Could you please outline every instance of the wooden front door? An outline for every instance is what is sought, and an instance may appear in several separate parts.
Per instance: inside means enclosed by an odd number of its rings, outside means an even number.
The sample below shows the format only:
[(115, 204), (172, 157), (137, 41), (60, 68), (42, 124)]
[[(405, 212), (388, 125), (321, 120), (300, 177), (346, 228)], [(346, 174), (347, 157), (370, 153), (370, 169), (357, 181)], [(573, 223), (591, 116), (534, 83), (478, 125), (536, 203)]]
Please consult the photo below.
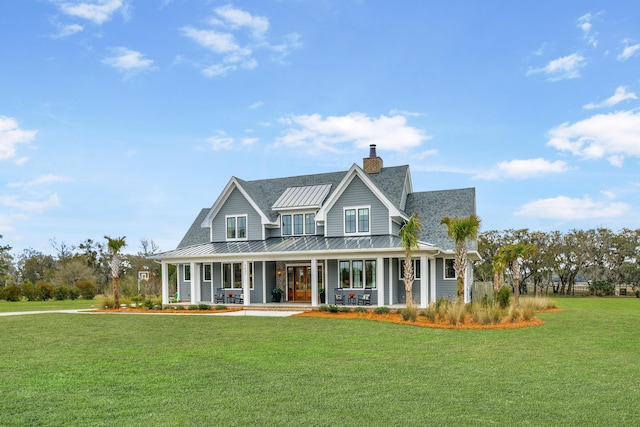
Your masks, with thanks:
[(305, 302), (311, 302), (311, 266), (287, 266), (288, 294), (288, 301)]

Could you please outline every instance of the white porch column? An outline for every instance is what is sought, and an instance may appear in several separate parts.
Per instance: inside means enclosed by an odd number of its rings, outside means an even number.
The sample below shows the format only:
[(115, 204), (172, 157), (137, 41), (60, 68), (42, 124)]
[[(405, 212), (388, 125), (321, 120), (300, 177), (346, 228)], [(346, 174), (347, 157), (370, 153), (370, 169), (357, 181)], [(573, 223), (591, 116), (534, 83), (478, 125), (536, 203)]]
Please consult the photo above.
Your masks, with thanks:
[(436, 300), (436, 258), (434, 257), (430, 259), (430, 284), (431, 282), (430, 291), (430, 302), (435, 304)]
[(376, 261), (376, 279), (377, 293), (378, 305), (380, 306), (384, 305), (384, 293), (385, 289), (384, 284), (384, 257), (378, 257)]
[(421, 255), (420, 258), (420, 299), (419, 308), (426, 308), (428, 304), (428, 268), (427, 259), (426, 255)]
[(266, 279), (266, 261), (263, 261), (262, 264), (262, 300), (263, 304), (266, 304), (266, 286), (267, 288)]
[(247, 306), (250, 305), (250, 296), (251, 298), (250, 289), (250, 282), (249, 261), (242, 261), (242, 292), (244, 297), (243, 300), (243, 305)]
[(318, 260), (315, 258), (311, 258), (311, 288), (312, 286), (311, 305), (313, 307), (318, 307)]
[(199, 265), (192, 261), (190, 264), (191, 278), (190, 287), (191, 293), (190, 291), (191, 297), (190, 304), (194, 305), (198, 303), (200, 291), (200, 274)]
[(393, 291), (394, 287), (393, 280), (393, 273), (392, 275), (393, 267), (393, 258), (389, 258), (388, 274), (389, 290), (389, 305), (393, 305), (394, 304), (393, 297)]
[(162, 304), (164, 305), (169, 303), (169, 283), (168, 265), (164, 260), (161, 264), (161, 269), (162, 291)]

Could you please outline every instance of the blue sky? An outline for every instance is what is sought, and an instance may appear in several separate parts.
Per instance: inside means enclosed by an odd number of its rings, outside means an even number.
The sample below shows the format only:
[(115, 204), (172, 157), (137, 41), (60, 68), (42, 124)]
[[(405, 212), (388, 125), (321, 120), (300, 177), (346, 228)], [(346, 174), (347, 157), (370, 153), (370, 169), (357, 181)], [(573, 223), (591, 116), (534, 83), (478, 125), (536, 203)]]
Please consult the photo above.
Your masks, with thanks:
[(127, 237), (128, 251), (137, 252), (140, 239), (152, 239), (165, 251), (175, 247), (201, 208), (211, 205), (232, 175), (248, 180), (345, 170), (368, 155), (368, 144), (375, 143), (386, 166), (410, 164), (415, 191), (475, 187), (483, 230), (515, 228), (564, 231), (574, 228), (640, 228), (640, 25), (640, 3), (629, 1), (429, 1), (307, 0), (219, 1), (161, 0), (28, 0), (0, 2), (0, 215), (0, 243), (52, 253), (51, 239), (73, 245), (106, 235)]

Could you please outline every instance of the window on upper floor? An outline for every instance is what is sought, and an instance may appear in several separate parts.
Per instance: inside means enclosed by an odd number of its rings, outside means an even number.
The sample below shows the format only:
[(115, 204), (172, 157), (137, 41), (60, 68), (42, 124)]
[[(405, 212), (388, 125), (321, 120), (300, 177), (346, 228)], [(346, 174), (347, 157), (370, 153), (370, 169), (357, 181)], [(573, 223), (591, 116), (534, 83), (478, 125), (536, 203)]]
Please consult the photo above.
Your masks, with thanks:
[(315, 213), (302, 213), (300, 214), (287, 214), (281, 216), (281, 233), (283, 236), (298, 235), (311, 235), (315, 234)]
[(344, 209), (344, 230), (345, 234), (366, 234), (370, 233), (370, 207), (349, 207)]
[(240, 216), (227, 216), (226, 218), (227, 230), (226, 235), (228, 240), (247, 240), (247, 215), (242, 215)]
[(454, 263), (454, 259), (445, 259), (444, 262), (444, 269), (443, 278), (446, 279), (457, 279), (456, 270), (455, 272)]

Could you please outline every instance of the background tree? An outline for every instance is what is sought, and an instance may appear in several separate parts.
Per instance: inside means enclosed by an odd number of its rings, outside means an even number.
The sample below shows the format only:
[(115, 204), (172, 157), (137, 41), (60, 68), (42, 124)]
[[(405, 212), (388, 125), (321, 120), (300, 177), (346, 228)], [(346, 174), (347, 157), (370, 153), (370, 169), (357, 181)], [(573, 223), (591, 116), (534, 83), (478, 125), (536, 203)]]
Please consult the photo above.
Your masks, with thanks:
[[(0, 245), (0, 286), (5, 286), (9, 276), (12, 266), (13, 258), (10, 253), (11, 246), (7, 245)], [(3, 237), (0, 235), (0, 239)]]
[(402, 227), (399, 232), (402, 247), (404, 250), (405, 258), (403, 271), (406, 296), (406, 303), (408, 307), (413, 306), (412, 288), (414, 279), (414, 274), (412, 262), (412, 251), (419, 248), (418, 237), (419, 239), (419, 232), (422, 227), (422, 223), (415, 212)]
[(466, 278), (467, 256), (467, 240), (472, 240), (477, 238), (481, 222), (480, 218), (475, 215), (471, 215), (468, 217), (443, 217), (440, 223), (446, 225), (448, 235), (454, 241), (456, 249), (455, 254), (454, 267), (457, 277), (457, 287), (458, 301), (464, 301), (464, 290)]
[(113, 281), (114, 301), (114, 308), (120, 308), (118, 291), (119, 281), (120, 259), (120, 251), (126, 244), (124, 236), (115, 239), (105, 235), (105, 239), (108, 241), (107, 245), (109, 252), (111, 255), (111, 273)]
[(516, 306), (519, 304), (520, 286), (520, 261), (525, 260), (533, 256), (536, 250), (535, 246), (523, 243), (510, 244), (501, 249), (501, 256), (505, 264), (510, 265), (514, 284), (514, 302)]

